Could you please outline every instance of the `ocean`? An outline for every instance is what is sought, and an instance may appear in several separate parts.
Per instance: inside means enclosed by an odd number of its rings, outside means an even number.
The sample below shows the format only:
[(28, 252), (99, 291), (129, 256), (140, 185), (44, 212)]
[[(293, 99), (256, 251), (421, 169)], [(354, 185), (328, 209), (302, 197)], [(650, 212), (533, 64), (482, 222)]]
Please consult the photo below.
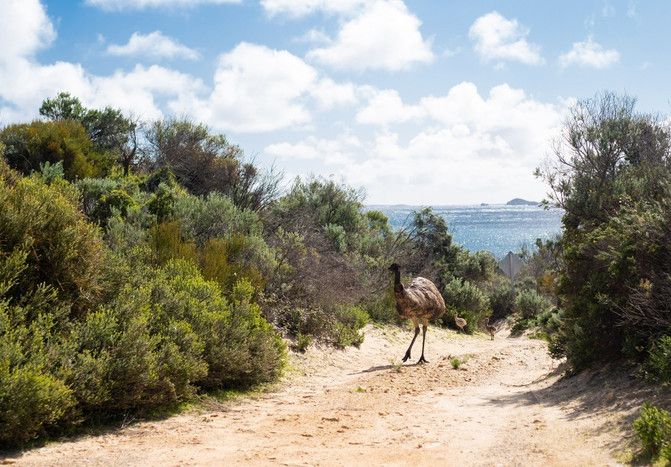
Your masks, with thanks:
[[(472, 251), (488, 250), (498, 258), (503, 258), (509, 251), (518, 252), (524, 245), (533, 249), (536, 238), (550, 239), (561, 233), (561, 218), (564, 210), (553, 208), (547, 210), (538, 206), (484, 205), (472, 205), (468, 206), (433, 206), (433, 211), (445, 219), (454, 241)], [(412, 212), (422, 208), (418, 206), (407, 206), (375, 205), (366, 208), (381, 211), (388, 216), (390, 224), (393, 228), (400, 228), (412, 221)]]

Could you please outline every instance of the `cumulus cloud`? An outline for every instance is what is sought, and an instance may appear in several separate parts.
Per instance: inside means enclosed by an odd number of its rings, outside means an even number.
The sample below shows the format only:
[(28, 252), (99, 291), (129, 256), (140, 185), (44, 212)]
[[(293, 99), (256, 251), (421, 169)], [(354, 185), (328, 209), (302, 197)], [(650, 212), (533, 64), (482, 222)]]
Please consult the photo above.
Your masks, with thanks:
[(600, 44), (596, 42), (590, 37), (586, 41), (573, 43), (571, 50), (559, 56), (559, 63), (562, 68), (566, 68), (572, 65), (601, 69), (606, 68), (618, 62), (620, 58), (619, 52), (615, 49), (606, 49)]
[(356, 115), (356, 122), (367, 124), (386, 125), (393, 123), (398, 123), (417, 118), (422, 116), (424, 112), (419, 106), (412, 106), (404, 104), (399, 94), (396, 90), (392, 89), (378, 90), (372, 89), (368, 91), (369, 96), (367, 105), (359, 110)]
[[(348, 158), (341, 165), (325, 157), (342, 148), (336, 145), (342, 138), (332, 139), (332, 149), (323, 141), (305, 140), (268, 146), (264, 152), (290, 161), (299, 157), (321, 161), (325, 166), (322, 175), (335, 173), (354, 186), (366, 186), (370, 203), (409, 203), (418, 204), (491, 202), (502, 201), (511, 196), (511, 182), (520, 196), (539, 199), (544, 195), (544, 185), (533, 177), (532, 172), (547, 150), (549, 142), (559, 127), (567, 103), (545, 103), (531, 98), (522, 90), (503, 84), (491, 88), (488, 93), (481, 94), (473, 83), (464, 82), (450, 88), (446, 95), (426, 96), (411, 104), (404, 103), (396, 90), (368, 90), (368, 103), (357, 113), (357, 120), (381, 126), (371, 137), (364, 139), (360, 146), (346, 147)], [(405, 125), (402, 132), (391, 129), (391, 123), (417, 120), (423, 129), (409, 135)]]
[(49, 46), (56, 37), (56, 33), (53, 26), (39, 0), (6, 0), (0, 3), (0, 42), (2, 46), (0, 50), (0, 61), (7, 62), (22, 57), (31, 57), (39, 50)]
[(354, 86), (350, 84), (339, 84), (327, 78), (321, 78), (316, 70), (300, 58), (285, 50), (276, 50), (260, 45), (243, 42), (220, 57), (214, 77), (214, 89), (208, 97), (187, 105), (182, 110), (191, 112), (198, 118), (217, 128), (242, 132), (259, 132), (272, 131), (291, 126), (305, 124), (311, 121), (310, 98), (324, 108), (355, 102)]
[(511, 20), (507, 19), (497, 12), (493, 11), (476, 19), (469, 29), (469, 36), (475, 43), (475, 50), (484, 61), (515, 61), (530, 65), (538, 65), (544, 62), (540, 54), (540, 47), (527, 41), (529, 30), (518, 23), (516, 19)]
[(377, 0), (370, 3), (356, 15), (343, 23), (331, 43), (323, 47), (311, 49), (308, 53), (308, 58), (325, 65), (340, 69), (364, 70), (369, 69), (382, 69), (394, 71), (408, 69), (414, 64), (431, 62), (434, 58), (430, 42), (424, 39), (419, 29), (421, 21), (409, 11), (401, 0)]
[(107, 47), (107, 53), (111, 55), (120, 56), (137, 56), (155, 58), (165, 58), (170, 59), (177, 58), (181, 58), (189, 60), (195, 60), (199, 58), (198, 52), (161, 33), (160, 31), (155, 31), (147, 34), (142, 34), (138, 32), (133, 33), (126, 44), (122, 45), (112, 44)]
[(88, 5), (100, 8), (107, 11), (141, 10), (151, 8), (186, 8), (209, 4), (211, 5), (234, 4), (241, 3), (242, 0), (85, 0)]
[(186, 74), (158, 66), (147, 67), (140, 65), (129, 71), (117, 71), (108, 76), (100, 76), (89, 73), (80, 64), (62, 61), (49, 64), (41, 64), (35, 60), (35, 52), (49, 45), (55, 39), (56, 34), (43, 6), (38, 0), (11, 0), (0, 4), (0, 38), (7, 46), (0, 49), (0, 98), (5, 104), (0, 110), (0, 118), (6, 122), (33, 118), (43, 100), (61, 91), (67, 91), (81, 98), (86, 105), (97, 106), (110, 105), (146, 118), (159, 118), (162, 114), (158, 99), (163, 98), (169, 105), (177, 105), (180, 100), (190, 100), (205, 89), (202, 81)]
[(322, 11), (327, 13), (344, 14), (352, 13), (367, 2), (364, 0), (261, 0), (261, 5), (269, 15), (284, 14), (295, 17), (301, 17), (318, 11)]
[(282, 142), (269, 145), (263, 150), (265, 154), (283, 159), (300, 160), (318, 160), (322, 163), (333, 166), (346, 166), (354, 163), (354, 159), (355, 155), (363, 146), (360, 140), (356, 137), (352, 135), (343, 135), (337, 139), (327, 139), (310, 136), (300, 141), (294, 143), (286, 142)]

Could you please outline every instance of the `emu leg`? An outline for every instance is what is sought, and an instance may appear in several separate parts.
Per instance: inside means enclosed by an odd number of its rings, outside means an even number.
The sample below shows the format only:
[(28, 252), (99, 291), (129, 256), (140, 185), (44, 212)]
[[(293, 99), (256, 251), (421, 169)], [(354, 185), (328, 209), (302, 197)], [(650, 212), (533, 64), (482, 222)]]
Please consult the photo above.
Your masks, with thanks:
[(418, 364), (421, 363), (428, 363), (424, 356), (425, 338), (428, 325), (426, 322), (424, 325), (423, 323), (423, 334), (422, 349), (422, 353), (420, 359), (418, 360)]
[(419, 325), (415, 322), (414, 336), (402, 360), (404, 362), (406, 362), (411, 356), (411, 350), (417, 337), (419, 333)]

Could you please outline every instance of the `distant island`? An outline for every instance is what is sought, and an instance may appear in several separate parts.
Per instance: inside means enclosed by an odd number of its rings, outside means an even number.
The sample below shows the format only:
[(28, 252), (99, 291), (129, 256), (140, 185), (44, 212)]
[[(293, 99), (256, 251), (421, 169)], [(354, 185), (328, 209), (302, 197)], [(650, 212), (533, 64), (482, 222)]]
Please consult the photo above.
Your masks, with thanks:
[(525, 200), (520, 198), (514, 198), (506, 203), (506, 205), (515, 206), (527, 205), (532, 206), (538, 206), (539, 204), (538, 202)]

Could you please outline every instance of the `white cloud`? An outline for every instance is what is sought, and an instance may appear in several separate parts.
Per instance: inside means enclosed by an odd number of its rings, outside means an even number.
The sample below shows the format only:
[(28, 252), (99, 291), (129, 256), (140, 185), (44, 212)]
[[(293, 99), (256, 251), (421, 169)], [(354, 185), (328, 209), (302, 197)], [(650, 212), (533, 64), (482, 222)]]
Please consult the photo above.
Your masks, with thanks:
[(313, 85), (309, 92), (323, 109), (329, 109), (338, 105), (342, 105), (355, 104), (358, 100), (357, 95), (357, 89), (353, 84), (349, 83), (340, 84), (335, 82), (329, 78), (323, 78)]
[(401, 0), (377, 0), (368, 4), (358, 14), (344, 22), (330, 45), (308, 51), (308, 58), (335, 68), (356, 70), (381, 69), (396, 71), (410, 68), (414, 64), (431, 62), (434, 58), (430, 42), (423, 38), (419, 29), (422, 22), (410, 12)]
[(242, 42), (220, 57), (214, 79), (214, 88), (208, 99), (201, 99), (192, 104), (186, 103), (182, 110), (193, 112), (198, 118), (219, 129), (241, 132), (264, 132), (309, 123), (312, 117), (309, 104), (313, 99), (323, 108), (355, 102), (354, 87), (350, 84), (338, 84), (327, 78), (320, 78), (318, 72), (300, 58), (285, 50), (275, 50), (264, 46)]
[(329, 44), (333, 41), (331, 39), (324, 31), (315, 29), (314, 28), (309, 30), (304, 34), (293, 39), (296, 42), (310, 43), (317, 44)]
[(364, 0), (261, 0), (261, 5), (269, 15), (285, 14), (295, 17), (301, 17), (319, 11), (323, 11), (327, 13), (344, 14), (351, 13), (359, 8), (367, 2)]
[(384, 90), (371, 90), (367, 105), (356, 113), (356, 122), (367, 124), (386, 125), (393, 123), (398, 123), (417, 118), (422, 116), (424, 112), (419, 106), (408, 106), (403, 103), (397, 91), (392, 89)]
[(5, 0), (0, 3), (0, 52), (0, 63), (10, 61), (20, 57), (33, 56), (37, 51), (50, 45), (57, 35), (46, 13), (39, 0)]
[(590, 37), (584, 42), (576, 42), (572, 44), (571, 50), (559, 56), (559, 64), (563, 69), (571, 65), (577, 65), (585, 67), (590, 67), (600, 69), (606, 68), (618, 62), (620, 58), (619, 52), (615, 49), (606, 49), (600, 44), (594, 41)]
[(515, 61), (531, 65), (538, 65), (544, 62), (540, 54), (540, 47), (527, 41), (529, 30), (520, 25), (516, 20), (508, 20), (497, 12), (493, 11), (476, 19), (469, 29), (469, 36), (475, 43), (475, 50), (485, 62), (494, 60), (503, 61)]
[[(323, 167), (324, 175), (335, 173), (354, 186), (365, 186), (371, 203), (450, 204), (481, 202), (502, 202), (511, 196), (511, 191), (520, 196), (539, 199), (544, 195), (544, 184), (533, 177), (532, 172), (549, 148), (549, 142), (558, 129), (568, 101), (554, 104), (540, 102), (530, 97), (523, 91), (504, 84), (491, 88), (487, 94), (481, 95), (473, 83), (464, 82), (452, 87), (445, 95), (424, 97), (414, 104), (405, 104), (395, 90), (368, 90), (369, 102), (357, 115), (357, 120), (383, 125), (371, 138), (363, 138), (360, 146), (346, 147), (347, 163)], [(321, 147), (310, 139), (291, 144), (270, 145), (265, 152), (282, 158), (286, 162), (302, 157), (316, 162), (337, 151), (322, 143)], [(405, 141), (400, 132), (389, 130), (389, 123), (415, 121), (422, 123), (421, 129)], [(403, 126), (403, 133), (407, 134), (409, 126)], [(334, 144), (343, 138), (335, 138)]]
[(354, 163), (354, 159), (355, 153), (363, 147), (361, 142), (357, 137), (345, 134), (337, 139), (327, 139), (310, 136), (302, 140), (295, 143), (284, 142), (268, 145), (264, 150), (265, 154), (283, 159), (300, 160), (318, 160), (322, 163), (332, 166), (346, 166)]
[(150, 8), (186, 8), (209, 4), (211, 5), (234, 4), (241, 3), (242, 0), (85, 0), (88, 5), (100, 8), (107, 11), (140, 10)]
[(117, 56), (141, 56), (155, 58), (181, 58), (189, 60), (195, 60), (199, 58), (198, 52), (164, 35), (159, 31), (155, 31), (147, 34), (142, 34), (138, 32), (134, 32), (127, 43), (123, 45), (112, 44), (108, 46), (107, 51), (109, 54)]
[[(38, 2), (28, 6), (35, 8), (16, 8), (15, 4), (0, 3), (0, 31), (10, 30), (6, 25), (23, 24), (25, 28), (15, 30), (14, 35), (21, 40), (0, 53), (0, 113), (3, 123), (34, 118), (42, 101), (61, 91), (67, 91), (79, 97), (85, 105), (96, 107), (110, 105), (148, 119), (161, 118), (164, 111), (189, 115), (222, 131), (261, 132), (309, 124), (314, 108), (323, 109), (356, 103), (356, 89), (351, 83), (338, 83), (320, 75), (314, 68), (290, 53), (252, 44), (242, 43), (219, 58), (212, 86), (209, 90), (201, 80), (189, 74), (156, 65), (151, 66), (137, 65), (132, 70), (118, 70), (104, 77), (90, 73), (79, 64), (61, 61), (49, 64), (38, 63), (33, 54), (53, 41), (55, 34), (43, 6)], [(165, 47), (165, 37), (158, 34), (148, 41), (130, 39), (126, 52), (149, 52), (142, 44), (163, 44), (152, 52), (157, 54), (177, 53), (173, 43)]]
[(79, 97), (87, 105), (96, 107), (110, 105), (146, 118), (157, 118), (162, 115), (159, 97), (169, 106), (176, 105), (181, 100), (189, 100), (205, 90), (202, 81), (186, 74), (157, 66), (147, 67), (140, 65), (129, 71), (117, 71), (109, 76), (100, 76), (89, 73), (79, 64), (62, 61), (49, 64), (42, 64), (36, 61), (34, 55), (36, 51), (49, 45), (55, 38), (56, 34), (43, 6), (39, 1), (23, 0), (0, 3), (0, 35), (10, 33), (13, 39), (0, 38), (11, 45), (0, 50), (0, 99), (6, 102), (0, 110), (0, 118), (5, 122), (34, 118), (42, 101), (61, 91), (67, 91)]

